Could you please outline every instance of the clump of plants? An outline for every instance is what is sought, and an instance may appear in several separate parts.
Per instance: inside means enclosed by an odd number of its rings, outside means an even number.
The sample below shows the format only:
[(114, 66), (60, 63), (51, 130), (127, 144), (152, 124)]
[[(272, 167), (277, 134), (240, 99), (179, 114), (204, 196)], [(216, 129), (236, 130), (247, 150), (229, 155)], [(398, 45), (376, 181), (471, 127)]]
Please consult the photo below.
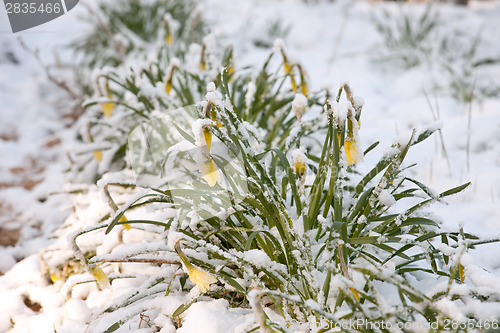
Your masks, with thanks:
[[(454, 287), (465, 282), (467, 270), (461, 262), (462, 254), (481, 241), (460, 229), (451, 233), (440, 229), (440, 222), (424, 210), (426, 206), (465, 189), (469, 182), (438, 194), (420, 182), (405, 175), (404, 160), (412, 146), (426, 139), (435, 129), (409, 133), (407, 140), (394, 143), (365, 175), (358, 172), (355, 167), (378, 143), (363, 150), (360, 144), (362, 104), (347, 84), (343, 84), (336, 95), (324, 101), (322, 109), (309, 121), (325, 125), (316, 132), (307, 131), (306, 115), (315, 107), (302, 93), (282, 102), (284, 112), (282, 124), (290, 123), (299, 128), (292, 144), (280, 144), (282, 137), (290, 133), (276, 128), (273, 121), (249, 123), (245, 120), (265, 113), (269, 103), (262, 103), (261, 108), (237, 107), (237, 96), (248, 95), (248, 84), (239, 91), (230, 89), (228, 70), (223, 70), (218, 81), (208, 84), (205, 99), (195, 105), (197, 118), (190, 129), (171, 124), (171, 131), (177, 131), (189, 149), (174, 152), (178, 160), (189, 162), (198, 168), (181, 170), (189, 173), (189, 181), (177, 186), (159, 177), (154, 186), (147, 186), (124, 205), (115, 205), (116, 213), (101, 224), (77, 233), (74, 245), (76, 253), (80, 252), (77, 245), (78, 237), (89, 232), (110, 231), (125, 224), (129, 228), (146, 228), (160, 235), (151, 245), (137, 246), (123, 258), (123, 247), (115, 257), (123, 262), (139, 257), (174, 265), (176, 273), (151, 279), (141, 293), (116, 306), (112, 311), (132, 306), (139, 312), (147, 310), (135, 305), (147, 298), (153, 298), (176, 286), (181, 290), (193, 288), (182, 305), (169, 315), (175, 321), (202, 294), (215, 298), (225, 298), (234, 306), (252, 307), (256, 317), (256, 326), (263, 331), (286, 331), (338, 326), (347, 320), (361, 320), (371, 327), (387, 322), (395, 326), (435, 324), (438, 332), (452, 316), (440, 304), (465, 303), (471, 297), (482, 297), (486, 303), (492, 296), (472, 287), (469, 294), (455, 294)], [(103, 287), (110, 283), (103, 270), (114, 254), (113, 249), (109, 255), (87, 259), (79, 255)], [(175, 216), (162, 220), (124, 219), (126, 214), (142, 207), (149, 207), (148, 212), (175, 209)], [(430, 295), (412, 285), (413, 276), (433, 276), (441, 283)], [(104, 181), (100, 182), (109, 196), (108, 187), (139, 188), (138, 182)], [(230, 159), (212, 152), (214, 141), (240, 157)], [(281, 95), (292, 94), (291, 85), (283, 89)], [(321, 146), (306, 144), (321, 138)], [(393, 290), (392, 297), (384, 294), (387, 287)], [(164, 146), (166, 157), (172, 146)], [(281, 134), (275, 137), (269, 137), (278, 129)], [(144, 154), (151, 147), (144, 145)]]
[[(278, 43), (258, 71), (240, 68), (234, 62), (233, 48), (216, 48), (211, 37), (205, 37), (180, 58), (162, 50), (147, 61), (140, 57), (131, 69), (119, 63), (98, 75), (97, 94), (86, 101), (88, 120), (82, 128), (86, 149), (81, 155), (94, 160), (99, 169), (97, 184), (111, 210), (96, 223), (73, 232), (69, 238), (75, 256), (91, 275), (99, 288), (112, 288), (118, 279), (137, 279), (141, 285), (135, 291), (114, 301), (91, 326), (95, 332), (114, 332), (145, 313), (152, 321), (168, 320), (179, 327), (186, 312), (193, 303), (209, 299), (224, 299), (232, 306), (253, 312), (255, 320), (248, 328), (248, 332), (344, 331), (350, 332), (413, 331), (416, 326), (428, 331), (445, 331), (452, 320), (461, 325), (455, 331), (474, 331), (485, 318), (480, 309), (498, 301), (499, 293), (477, 279), (478, 268), (467, 260), (467, 251), (484, 242), (460, 228), (451, 231), (442, 229), (440, 220), (426, 208), (468, 188), (469, 182), (439, 193), (408, 175), (405, 159), (413, 146), (428, 138), (438, 127), (412, 132), (383, 151), (375, 164), (363, 171), (358, 167), (367, 155), (377, 153), (378, 141), (363, 148), (363, 102), (348, 83), (342, 83), (335, 93), (309, 91), (306, 72), (300, 64), (290, 62), (284, 46)], [(91, 246), (81, 246), (82, 238), (97, 237), (103, 242), (98, 255)], [(174, 309), (164, 309), (164, 297), (173, 297), (181, 302)], [(418, 280), (432, 281), (436, 284), (423, 291), (415, 285)]]
[[(481, 57), (478, 51), (483, 41), (482, 36), (483, 28), (471, 33), (470, 28), (450, 25), (440, 10), (439, 6), (434, 4), (424, 5), (414, 5), (410, 8), (399, 6), (388, 6), (373, 16), (373, 23), (383, 40), (384, 45), (375, 54), (375, 59), (393, 68), (412, 68), (420, 66), (440, 71), (435, 83), (438, 89), (442, 89), (457, 100), (467, 105), (472, 101), (498, 95), (499, 88), (491, 79), (477, 73), (484, 73), (489, 66), (498, 64), (500, 57)], [(446, 84), (442, 82), (442, 72), (447, 76)]]
[(142, 57), (150, 51), (150, 46), (162, 42), (166, 43), (172, 51), (182, 53), (186, 52), (190, 43), (200, 42), (202, 37), (206, 34), (206, 26), (193, 1), (170, 1), (166, 2), (156, 1), (122, 0), (118, 4), (101, 1), (96, 3), (95, 7), (87, 5), (88, 14), (85, 18), (91, 28), (89, 33), (76, 41), (71, 46), (76, 52), (82, 54), (84, 63), (87, 68), (101, 68), (105, 66), (115, 67), (124, 64), (130, 55)]

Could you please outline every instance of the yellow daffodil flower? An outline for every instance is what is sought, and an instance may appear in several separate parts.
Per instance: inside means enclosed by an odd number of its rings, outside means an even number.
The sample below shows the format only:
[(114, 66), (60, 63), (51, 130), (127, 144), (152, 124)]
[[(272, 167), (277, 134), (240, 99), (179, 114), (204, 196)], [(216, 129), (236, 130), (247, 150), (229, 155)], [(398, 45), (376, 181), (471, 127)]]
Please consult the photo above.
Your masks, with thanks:
[(281, 48), (281, 52), (283, 59), (283, 63), (285, 75), (289, 75), (290, 77), (292, 88), (295, 93), (298, 91), (297, 86), (294, 75), (293, 65), (289, 63), (288, 59), (283, 49), (284, 48)]
[(208, 150), (209, 152), (211, 148), (212, 134), (205, 126), (204, 131), (204, 138), (208, 148)]
[[(114, 108), (114, 103), (112, 102), (105, 102), (101, 104), (101, 110), (103, 114), (107, 117), (111, 117), (112, 116), (112, 112)], [(105, 92), (107, 96), (108, 99), (112, 99), (114, 97), (113, 96), (110, 91), (108, 82), (106, 82), (105, 88)]]
[(305, 96), (307, 97), (308, 92), (308, 88), (306, 82), (302, 80), (301, 79), (301, 83), (300, 85), (301, 89), (301, 93)]
[(306, 80), (307, 75), (299, 64), (297, 66), (299, 70), (301, 82), (300, 84), (301, 92), (303, 95), (307, 97), (308, 92), (307, 79)]
[(293, 165), (293, 172), (300, 176), (305, 173), (306, 169), (306, 165), (301, 161), (299, 161), (297, 160)]
[(209, 157), (203, 161), (200, 166), (200, 170), (202, 174), (203, 179), (207, 182), (210, 187), (214, 187), (217, 183), (221, 183), (222, 180), (215, 164), (211, 157)]
[(209, 290), (211, 284), (216, 283), (217, 279), (211, 275), (197, 268), (192, 268), (194, 269), (188, 269), (189, 275), (190, 280), (200, 288), (200, 289), (203, 293)]
[(165, 92), (169, 95), (172, 88), (172, 83), (174, 71), (177, 67), (178, 66), (178, 62), (176, 59), (175, 61), (173, 60), (167, 71), (167, 74), (165, 82)]
[(165, 87), (165, 91), (168, 95), (169, 94), (172, 88), (172, 84), (171, 80), (168, 80), (166, 83)]
[(350, 291), (354, 294), (353, 295), (358, 302), (360, 302), (360, 300), (359, 293), (354, 289), (355, 288), (349, 287)]
[(462, 264), (459, 264), (459, 273), (460, 281), (463, 283), (465, 279), (465, 277), (464, 268)]
[(62, 277), (58, 274), (50, 274), (50, 278), (53, 284), (54, 282), (54, 284), (58, 281), (62, 280)]
[(180, 239), (175, 243), (174, 248), (187, 270), (190, 279), (194, 284), (198, 286), (200, 290), (204, 293), (210, 289), (210, 285), (217, 282), (216, 278), (210, 274), (192, 265), (189, 261), (187, 257), (180, 248)]
[(227, 74), (229, 78), (229, 81), (230, 83), (233, 79), (234, 68), (233, 66), (229, 66), (227, 69)]
[[(106, 117), (110, 117), (112, 116), (112, 112), (114, 108), (114, 103), (112, 102), (106, 102), (101, 104), (101, 108), (102, 112)], [(107, 98), (112, 99), (112, 95), (110, 93)]]
[(206, 47), (205, 43), (203, 43), (202, 46), (201, 54), (200, 59), (200, 69), (203, 71), (207, 70), (206, 69), (205, 55)]
[[(119, 220), (119, 222), (124, 222), (129, 220), (124, 216), (126, 215), (122, 215), (122, 216)], [(124, 229), (130, 230), (131, 228), (129, 224), (124, 224), (122, 225), (126, 228)]]
[(344, 146), (346, 154), (346, 158), (348, 165), (352, 165), (358, 163), (359, 161), (358, 153), (357, 149), (357, 145), (353, 138), (347, 137), (344, 143)]
[(110, 286), (110, 282), (108, 278), (101, 268), (94, 264), (93, 264), (88, 267), (88, 269), (90, 274), (94, 277), (101, 287), (108, 287)]
[(102, 159), (102, 151), (100, 150), (96, 150), (94, 151), (93, 152), (94, 157), (99, 163)]

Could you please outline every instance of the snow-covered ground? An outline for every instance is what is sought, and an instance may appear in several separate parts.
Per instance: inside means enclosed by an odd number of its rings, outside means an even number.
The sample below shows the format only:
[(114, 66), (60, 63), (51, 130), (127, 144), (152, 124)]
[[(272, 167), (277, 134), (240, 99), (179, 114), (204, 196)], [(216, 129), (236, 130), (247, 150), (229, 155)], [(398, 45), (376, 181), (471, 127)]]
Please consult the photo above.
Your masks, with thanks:
[[(450, 90), (452, 79), (434, 57), (427, 63), (411, 69), (384, 65), (375, 60), (384, 53), (383, 40), (371, 20), (384, 9), (398, 11), (394, 4), (359, 1), (313, 1), (309, 4), (298, 0), (276, 1), (254, 0), (203, 0), (200, 6), (215, 35), (234, 44), (237, 66), (263, 63), (276, 37), (283, 40), (291, 57), (301, 63), (309, 74), (313, 89), (326, 88), (336, 92), (341, 81), (348, 80), (354, 91), (365, 100), (360, 134), (364, 148), (378, 139), (381, 145), (365, 159), (366, 168), (399, 136), (409, 137), (412, 128), (423, 128), (437, 120), (443, 123), (441, 133), (412, 149), (407, 163), (416, 162), (410, 173), (439, 192), (470, 180), (473, 184), (466, 191), (433, 206), (432, 210), (443, 219), (445, 228), (456, 230), (463, 223), (465, 231), (487, 238), (500, 238), (500, 96), (476, 96), (470, 104), (453, 97)], [(74, 105), (68, 94), (49, 81), (34, 57), (21, 47), (17, 38), (21, 37), (30, 49), (40, 49), (40, 59), (47, 64), (63, 66), (72, 63), (71, 55), (64, 46), (82, 32), (76, 18), (85, 9), (78, 5), (72, 12), (50, 23), (15, 35), (11, 34), (5, 11), (0, 9), (0, 272), (0, 332), (102, 332), (118, 318), (99, 319), (103, 309), (119, 301), (120, 297), (133, 291), (145, 281), (116, 280), (111, 288), (101, 291), (83, 284), (68, 291), (56, 284), (50, 284), (42, 273), (41, 253), (50, 248), (60, 250), (61, 255), (72, 255), (66, 241), (66, 231), (60, 226), (85, 227), (85, 221), (108, 209), (97, 187), (90, 187), (86, 196), (67, 195), (71, 179), (66, 178), (64, 171), (68, 165), (66, 156), (74, 136), (71, 117)], [(468, 31), (469, 41), (481, 30), (481, 40), (476, 57), (500, 59), (500, 1), (472, 1), (468, 8), (445, 5), (439, 7), (443, 24), (437, 28), (441, 35), (464, 37), (457, 29)], [(226, 300), (207, 300), (193, 305), (185, 314), (180, 332), (243, 332), (253, 327), (253, 316), (249, 310), (229, 309)], [(500, 242), (477, 247), (471, 254), (476, 263), (500, 278)], [(499, 63), (481, 66), (472, 78), (478, 84), (500, 85), (500, 67)], [(151, 309), (170, 315), (182, 302), (179, 295), (163, 296), (164, 292), (151, 302)], [(122, 327), (119, 331), (150, 332), (154, 329), (147, 318), (138, 316), (134, 327)], [(162, 332), (175, 332), (174, 326), (166, 319), (156, 321)], [(467, 66), (457, 61), (449, 64), (459, 68)], [(462, 43), (450, 53), (460, 54)], [(408, 11), (419, 11), (423, 8), (409, 6)], [(365, 171), (363, 162), (358, 168)], [(278, 33), (269, 37), (271, 30)]]

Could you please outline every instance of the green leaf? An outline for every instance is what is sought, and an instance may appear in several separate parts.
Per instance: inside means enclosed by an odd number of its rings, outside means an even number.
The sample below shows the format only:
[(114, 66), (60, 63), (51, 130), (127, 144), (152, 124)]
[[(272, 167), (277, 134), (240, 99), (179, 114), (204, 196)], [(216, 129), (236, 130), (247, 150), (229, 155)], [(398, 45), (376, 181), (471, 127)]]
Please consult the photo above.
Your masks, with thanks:
[(187, 303), (181, 305), (176, 309), (172, 315), (172, 317), (176, 317), (180, 315), (188, 309), (197, 299), (198, 298), (194, 298), (194, 299)]
[(103, 332), (104, 333), (111, 333), (119, 329), (123, 324), (123, 322), (119, 321), (117, 322), (116, 322)]
[(445, 191), (439, 194), (439, 198), (442, 198), (450, 195), (455, 194), (462, 191), (466, 188), (472, 183), (470, 182), (464, 184), (451, 189)]
[[(375, 245), (379, 244), (378, 239), (379, 241), (379, 236), (364, 236), (360, 237), (352, 237), (347, 240), (351, 244), (371, 244)], [(394, 237), (388, 236), (390, 237), (385, 237), (386, 239), (385, 243), (389, 242), (397, 243), (402, 239), (398, 237)]]

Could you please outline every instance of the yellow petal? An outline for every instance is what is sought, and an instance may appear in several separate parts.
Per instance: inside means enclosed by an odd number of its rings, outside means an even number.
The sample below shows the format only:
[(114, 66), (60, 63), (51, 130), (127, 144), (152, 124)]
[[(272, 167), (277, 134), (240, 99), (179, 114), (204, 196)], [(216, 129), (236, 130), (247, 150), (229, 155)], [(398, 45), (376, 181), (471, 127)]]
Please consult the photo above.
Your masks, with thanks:
[(101, 103), (101, 109), (104, 115), (108, 117), (110, 117), (112, 116), (112, 112), (114, 108), (114, 103), (111, 102)]
[(166, 41), (168, 45), (171, 45), (173, 40), (172, 36), (169, 32), (166, 37)]
[(171, 90), (172, 87), (171, 80), (170, 78), (166, 83), (165, 90), (166, 93), (169, 94)]
[(209, 274), (197, 268), (196, 268), (189, 270), (189, 276), (190, 280), (200, 288), (202, 292), (206, 292), (210, 287), (210, 285), (216, 282), (217, 282), (216, 278)]
[(94, 277), (101, 287), (108, 287), (110, 286), (110, 282), (108, 278), (101, 268), (100, 268), (96, 265), (91, 265), (89, 268), (89, 273)]
[(292, 74), (290, 77), (291, 81), (292, 89), (294, 92), (295, 93), (297, 93), (298, 89), (294, 78)]
[(294, 75), (293, 67), (288, 63), (286, 59), (284, 59), (284, 68), (285, 74), (290, 76), (291, 83), (293, 91), (294, 91), (296, 94), (298, 90)]
[(216, 183), (220, 183), (221, 182), (221, 178), (218, 172), (215, 164), (211, 158), (203, 162), (202, 169), (201, 171), (203, 179), (208, 183), (210, 187), (214, 187)]
[(459, 264), (459, 273), (460, 281), (463, 283), (465, 279), (464, 269), (463, 265)]
[(307, 84), (303, 81), (302, 80), (300, 87), (301, 85), (301, 93), (305, 96), (307, 97), (308, 89)]
[(96, 150), (94, 151), (93, 152), (94, 157), (99, 163), (102, 159), (102, 151), (100, 150)]
[(56, 283), (57, 281), (61, 280), (61, 276), (53, 274), (50, 274), (50, 278), (53, 283)]
[(284, 68), (285, 74), (293, 74), (293, 70), (289, 63), (285, 60), (284, 63)]
[(351, 138), (347, 138), (344, 143), (344, 146), (346, 154), (346, 158), (348, 165), (352, 165), (358, 163), (358, 155), (356, 142)]
[(300, 175), (304, 174), (306, 170), (306, 164), (300, 161), (296, 161), (293, 166), (293, 170), (296, 174)]
[(212, 136), (211, 132), (209, 130), (205, 128), (204, 131), (204, 138), (206, 142), (208, 149), (209, 152), (211, 147)]
[(350, 287), (349, 290), (350, 288), (350, 290), (353, 294), (355, 298), (359, 303), (360, 301), (359, 293), (355, 290), (356, 289)]
[[(126, 215), (122, 215), (122, 216), (119, 220), (119, 222), (123, 222), (128, 221), (126, 217), (124, 216)], [(126, 228), (124, 229), (130, 230), (130, 228), (131, 228), (129, 224), (124, 224), (122, 225)]]

